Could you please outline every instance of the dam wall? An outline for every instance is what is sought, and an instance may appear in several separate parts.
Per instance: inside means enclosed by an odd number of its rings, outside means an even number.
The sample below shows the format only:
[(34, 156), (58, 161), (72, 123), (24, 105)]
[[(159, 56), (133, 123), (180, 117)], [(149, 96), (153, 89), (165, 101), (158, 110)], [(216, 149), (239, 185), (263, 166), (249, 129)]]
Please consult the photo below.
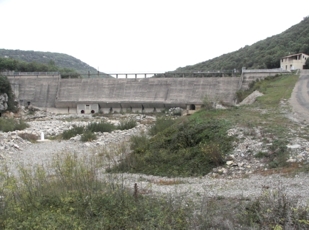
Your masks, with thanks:
[(218, 101), (234, 104), (236, 92), (241, 89), (243, 90), (248, 88), (250, 82), (283, 73), (281, 69), (274, 69), (272, 70), (243, 70), (241, 77), (232, 76), (230, 77), (195, 77), (165, 78), (84, 78), (62, 79), (60, 75), (51, 74), (25, 74), (23, 77), (21, 73), (7, 76), (17, 99), (20, 105), (26, 105), (30, 103), (31, 105), (43, 108), (53, 108), (61, 112), (82, 113), (108, 112), (125, 110), (138, 111), (157, 111), (174, 107), (180, 107), (184, 109), (191, 110), (197, 109), (202, 105), (205, 98), (211, 102), (220, 102)]
[(203, 98), (207, 97), (210, 100), (224, 101), (230, 103), (234, 102), (235, 93), (239, 84), (240, 77), (224, 77), (222, 78), (158, 78), (136, 79), (77, 79), (61, 79), (58, 92), (55, 102), (55, 107), (75, 107), (79, 104), (98, 104), (102, 108), (169, 108), (178, 106), (186, 109), (188, 105), (202, 104)]
[(21, 105), (26, 105), (30, 103), (35, 106), (44, 108), (51, 107), (55, 107), (55, 103), (56, 97), (58, 91), (59, 81), (61, 81), (60, 76), (7, 76), (11, 84), (12, 89), (14, 92), (16, 97)]
[(113, 110), (130, 109), (152, 110), (158, 108), (163, 108), (180, 107), (185, 109), (189, 106), (201, 105), (205, 97), (210, 101), (223, 101), (229, 103), (233, 103), (240, 79), (239, 77), (220, 77), (198, 78), (153, 78), (131, 79), (97, 78), (67, 79), (63, 79), (56, 77), (31, 77), (29, 76), (25, 78), (21, 77), (8, 77), (10, 81), (15, 94), (22, 106), (29, 102), (34, 106), (46, 108), (65, 108), (69, 110), (70, 108), (77, 109), (78, 105), (98, 104), (100, 109), (107, 111)]

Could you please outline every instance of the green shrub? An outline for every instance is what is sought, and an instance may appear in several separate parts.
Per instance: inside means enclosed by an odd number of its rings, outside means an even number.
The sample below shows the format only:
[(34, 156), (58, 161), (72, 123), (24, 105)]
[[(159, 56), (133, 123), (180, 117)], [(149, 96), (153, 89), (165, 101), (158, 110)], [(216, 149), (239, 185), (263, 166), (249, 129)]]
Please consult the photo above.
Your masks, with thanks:
[(208, 173), (215, 167), (224, 163), (224, 155), (228, 153), (232, 147), (232, 142), (233, 138), (226, 135), (226, 132), (229, 126), (225, 121), (215, 120), (209, 120), (187, 119), (189, 120), (180, 119), (171, 126), (162, 128), (163, 130), (149, 139), (144, 135), (131, 137), (131, 148), (133, 151), (118, 165), (111, 169), (111, 171), (132, 172), (164, 176), (195, 176), (204, 175)]
[(112, 124), (108, 122), (104, 121), (99, 121), (101, 122), (95, 122), (91, 123), (86, 126), (86, 130), (88, 130), (92, 132), (110, 132), (114, 130), (115, 130), (116, 127)]
[(18, 120), (10, 118), (0, 118), (0, 130), (4, 132), (9, 132), (17, 130), (22, 130), (30, 126), (22, 120)]
[(119, 124), (118, 126), (117, 124), (117, 129), (122, 130), (126, 130), (131, 129), (135, 127), (136, 127), (137, 123), (135, 119), (133, 118), (129, 118), (127, 119), (121, 120)]
[[(192, 218), (192, 212), (189, 208), (181, 205), (181, 200), (172, 199), (160, 199), (143, 195), (140, 191), (138, 185), (132, 184), (133, 193), (127, 188), (126, 188), (121, 180), (103, 179), (98, 175), (94, 158), (90, 158), (80, 159), (73, 154), (64, 154), (60, 157), (56, 158), (52, 163), (52, 169), (46, 169), (41, 166), (36, 166), (31, 169), (20, 167), (18, 175), (14, 177), (15, 174), (8, 172), (3, 174), (2, 181), (5, 186), (0, 188), (0, 194), (4, 196), (5, 205), (0, 213), (0, 229), (190, 229), (190, 224), (189, 220)], [(52, 176), (48, 172), (53, 172)]]
[(93, 132), (89, 131), (91, 130), (87, 130), (82, 134), (81, 139), (81, 141), (84, 142), (92, 141), (98, 138), (96, 136)]
[(175, 123), (175, 119), (174, 121), (171, 117), (167, 117), (163, 116), (158, 118), (157, 119), (155, 123), (149, 130), (149, 134), (152, 136), (156, 135), (157, 133), (161, 132), (165, 129), (171, 126)]
[(73, 125), (73, 128), (69, 129), (70, 130), (65, 130), (62, 134), (62, 138), (66, 140), (70, 139), (70, 138), (74, 137), (79, 134), (80, 136), (84, 131), (84, 127), (78, 126)]
[(8, 101), (7, 103), (8, 107), (7, 110), (13, 112), (17, 112), (18, 110), (17, 106), (15, 102), (15, 97), (11, 87), (11, 85), (7, 77), (1, 76), (0, 74), (0, 94), (2, 94), (6, 93), (8, 97)]
[(240, 214), (239, 223), (245, 226), (249, 226), (253, 229), (308, 229), (309, 225), (308, 218), (308, 207), (302, 207), (297, 204), (297, 201), (290, 198), (284, 192), (282, 188), (278, 188), (280, 189), (276, 191), (265, 191), (263, 195), (251, 201), (247, 204), (245, 206), (242, 214)]
[(278, 139), (273, 141), (272, 145), (269, 146), (269, 152), (259, 152), (254, 156), (257, 158), (266, 158), (266, 159), (268, 162), (268, 167), (270, 168), (274, 168), (283, 167), (287, 165), (288, 164), (287, 161), (289, 154), (289, 152), (287, 146), (287, 141), (279, 140)]

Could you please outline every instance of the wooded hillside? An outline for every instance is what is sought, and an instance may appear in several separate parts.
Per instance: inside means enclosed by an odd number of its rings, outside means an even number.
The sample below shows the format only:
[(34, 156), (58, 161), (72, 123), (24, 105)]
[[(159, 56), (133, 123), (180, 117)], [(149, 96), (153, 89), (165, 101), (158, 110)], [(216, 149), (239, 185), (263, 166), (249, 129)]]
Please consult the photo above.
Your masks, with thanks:
[[(197, 64), (179, 68), (172, 72), (187, 72), (200, 71), (223, 70), (241, 69), (243, 67), (250, 69), (279, 68), (280, 66), (280, 58), (287, 55), (297, 53), (304, 53), (309, 54), (309, 16), (303, 19), (300, 23), (293, 26), (280, 34), (269, 37), (250, 46), (246, 46), (234, 52), (228, 53), (220, 56)], [(307, 66), (309, 66), (308, 62)]]

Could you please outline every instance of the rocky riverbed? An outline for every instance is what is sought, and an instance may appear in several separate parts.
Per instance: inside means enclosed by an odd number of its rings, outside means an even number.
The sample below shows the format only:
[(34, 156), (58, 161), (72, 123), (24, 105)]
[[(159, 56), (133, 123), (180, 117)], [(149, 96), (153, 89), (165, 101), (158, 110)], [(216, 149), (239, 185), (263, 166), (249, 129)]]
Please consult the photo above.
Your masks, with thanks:
[[(92, 155), (103, 155), (102, 152), (107, 151), (112, 152), (123, 143), (124, 148), (119, 148), (117, 154), (105, 158), (105, 162), (99, 170), (101, 179), (110, 179), (111, 175), (106, 173), (104, 167), (116, 163), (118, 159), (129, 151), (126, 144), (130, 137), (142, 132), (146, 132), (155, 117), (143, 115), (126, 115), (116, 114), (110, 117), (94, 117), (87, 115), (60, 115), (39, 111), (32, 115), (25, 116), (30, 127), (24, 130), (5, 133), (0, 132), (0, 161), (2, 165), (7, 165), (11, 172), (14, 172), (19, 164), (29, 167), (36, 165), (43, 165), (47, 167), (53, 159), (60, 154), (67, 153), (73, 153), (80, 157)], [(216, 168), (211, 172), (203, 177), (193, 178), (168, 178), (138, 174), (113, 174), (112, 176), (132, 189), (136, 182), (140, 190), (148, 194), (165, 194), (186, 196), (193, 199), (198, 199), (202, 196), (210, 197), (217, 196), (236, 198), (253, 198), (259, 196), (264, 189), (274, 190), (283, 189), (287, 195), (298, 199), (302, 202), (307, 202), (309, 191), (307, 187), (309, 180), (308, 174), (300, 173), (287, 176), (278, 174), (269, 173), (264, 161), (254, 156), (257, 154), (269, 151), (268, 145), (262, 141), (262, 136), (258, 128), (250, 130), (235, 127), (229, 130), (227, 135), (236, 137), (233, 152), (227, 157), (225, 165)], [(136, 120), (138, 124), (135, 128), (123, 131), (116, 130), (110, 133), (97, 133), (97, 139), (91, 142), (81, 142), (79, 135), (68, 140), (53, 140), (48, 138), (59, 134), (75, 125), (80, 126), (85, 126), (91, 122), (103, 119), (112, 123), (117, 124), (120, 120), (129, 116)], [(309, 162), (309, 142), (305, 139), (296, 136), (290, 140), (287, 146), (291, 151), (289, 161), (298, 167)], [(28, 133), (38, 137), (38, 141), (33, 143), (20, 137), (23, 133)], [(44, 132), (44, 140), (41, 136)]]

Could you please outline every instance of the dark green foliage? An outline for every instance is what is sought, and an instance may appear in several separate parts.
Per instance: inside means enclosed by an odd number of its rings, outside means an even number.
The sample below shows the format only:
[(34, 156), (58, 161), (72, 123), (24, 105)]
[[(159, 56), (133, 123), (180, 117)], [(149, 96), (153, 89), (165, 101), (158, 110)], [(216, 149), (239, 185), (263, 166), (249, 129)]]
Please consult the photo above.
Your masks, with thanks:
[(269, 168), (272, 168), (283, 167), (287, 165), (287, 161), (289, 154), (287, 146), (288, 142), (283, 140), (274, 140), (272, 144), (269, 149), (270, 150), (269, 159), (269, 164), (268, 162)]
[(72, 126), (74, 127), (68, 130), (65, 130), (62, 134), (62, 138), (66, 140), (67, 140), (79, 134), (80, 136), (84, 131), (84, 127), (78, 126)]
[(152, 136), (156, 135), (157, 133), (161, 132), (165, 129), (171, 126), (175, 123), (176, 120), (173, 120), (171, 117), (167, 116), (168, 117), (163, 116), (162, 117), (158, 117), (155, 123), (149, 130), (149, 134)]
[(9, 119), (5, 118), (0, 118), (0, 131), (7, 132), (18, 130), (22, 130), (30, 126), (22, 120)]
[(129, 118), (127, 119), (121, 120), (119, 124), (117, 125), (117, 129), (122, 130), (126, 130), (131, 129), (135, 127), (136, 127), (137, 124), (135, 119), (133, 118)]
[[(0, 75), (0, 94), (2, 94), (6, 93), (8, 97), (8, 108), (7, 110), (12, 112), (16, 112), (17, 111), (17, 107), (15, 103), (15, 97), (12, 90), (11, 85), (9, 81), (6, 77)], [(1, 110), (0, 112), (2, 112)]]
[(210, 60), (193, 65), (179, 68), (174, 72), (210, 71), (215, 70), (231, 70), (235, 68), (241, 70), (243, 66), (250, 69), (279, 68), (280, 66), (280, 58), (287, 55), (297, 53), (304, 53), (309, 54), (309, 18), (307, 17), (298, 24), (293, 26), (282, 33), (268, 38), (258, 42), (250, 46), (246, 46), (236, 51), (214, 58)]
[[(49, 71), (53, 72), (62, 69), (64, 70), (69, 69), (74, 72), (84, 73), (89, 71), (92, 73), (97, 73), (97, 70), (83, 62), (71, 56), (66, 54), (46, 52), (33, 51), (13, 50), (0, 49), (0, 68), (0, 72), (4, 70), (1, 66), (3, 66), (2, 61), (8, 63), (7, 70), (24, 71), (31, 72), (35, 71), (42, 72)], [(8, 57), (10, 58), (5, 58), (5, 56)]]
[(103, 121), (98, 122), (94, 122), (89, 124), (90, 125), (87, 125), (86, 129), (92, 132), (110, 132), (116, 129), (116, 127), (112, 124), (108, 122), (101, 120)]
[(92, 132), (90, 130), (86, 130), (82, 135), (81, 137), (81, 141), (84, 142), (92, 141), (96, 139), (96, 135)]
[[(148, 140), (145, 135), (132, 137), (131, 142), (131, 147), (133, 151), (123, 162), (110, 171), (126, 171), (150, 174), (164, 176), (189, 176), (206, 175), (212, 168), (224, 163), (224, 155), (228, 153), (231, 149), (232, 138), (226, 135), (229, 124), (222, 120), (200, 119), (204, 112), (199, 113), (201, 114), (186, 120), (182, 118), (173, 125), (166, 127), (160, 131), (154, 132), (157, 134)], [(159, 123), (165, 120), (158, 120)]]
[(66, 68), (60, 68), (54, 65), (50, 65), (34, 62), (30, 62), (20, 61), (9, 58), (0, 58), (0, 72), (2, 71), (6, 71), (27, 72), (59, 72), (63, 78), (76, 78), (80, 77), (80, 74), (79, 74), (74, 70)]

